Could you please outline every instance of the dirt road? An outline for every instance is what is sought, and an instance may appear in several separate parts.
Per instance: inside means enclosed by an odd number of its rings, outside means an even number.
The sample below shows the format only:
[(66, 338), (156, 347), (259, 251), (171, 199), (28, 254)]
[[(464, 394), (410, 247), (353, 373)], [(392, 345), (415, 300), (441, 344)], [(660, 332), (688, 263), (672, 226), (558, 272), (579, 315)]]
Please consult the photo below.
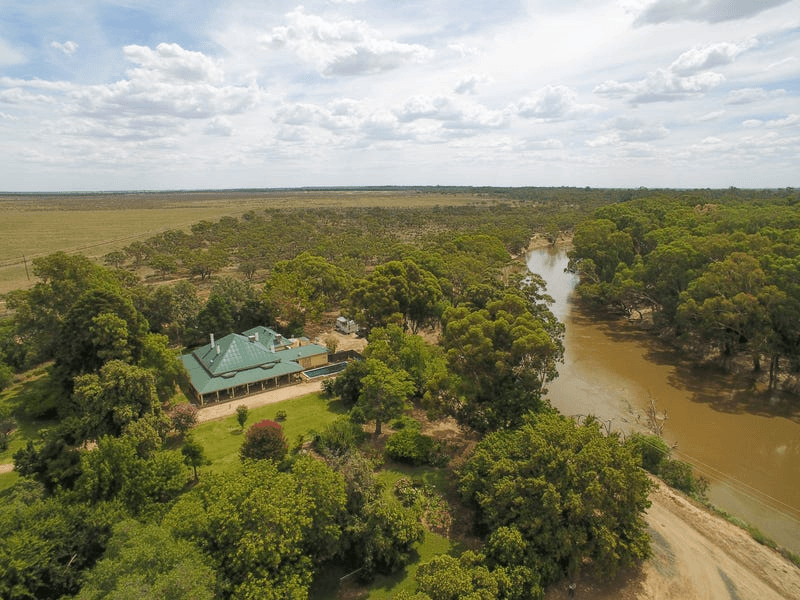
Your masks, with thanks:
[[(650, 497), (652, 504), (646, 516), (652, 540), (653, 555), (639, 571), (624, 574), (608, 584), (598, 585), (588, 580), (578, 581), (575, 597), (599, 600), (800, 600), (800, 569), (776, 552), (758, 543), (744, 530), (711, 513), (659, 482)], [(565, 582), (548, 592), (546, 600), (569, 598)]]
[(321, 390), (321, 380), (316, 380), (283, 387), (219, 404), (202, 407), (198, 410), (198, 422), (202, 422), (224, 418), (234, 414), (239, 406), (245, 406), (250, 409), (259, 407), (316, 392)]

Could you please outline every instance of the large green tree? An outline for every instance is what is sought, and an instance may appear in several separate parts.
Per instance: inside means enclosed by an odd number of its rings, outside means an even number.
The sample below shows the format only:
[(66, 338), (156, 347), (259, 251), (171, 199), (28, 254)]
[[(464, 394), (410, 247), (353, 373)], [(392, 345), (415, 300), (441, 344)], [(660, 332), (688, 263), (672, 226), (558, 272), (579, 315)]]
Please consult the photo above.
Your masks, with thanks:
[(85, 574), (84, 583), (75, 600), (134, 600), (144, 598), (182, 600), (212, 600), (216, 598), (215, 589), (216, 578), (214, 571), (198, 548), (189, 541), (175, 538), (169, 530), (156, 524), (141, 524), (132, 520), (126, 520), (115, 525), (103, 558)]
[[(61, 328), (71, 309), (81, 296), (94, 289), (120, 290), (120, 279), (110, 270), (94, 264), (85, 256), (59, 252), (33, 260), (33, 272), (38, 281), (28, 290), (16, 290), (4, 296), (8, 307), (14, 311), (14, 326), (12, 335), (17, 350), (25, 350), (17, 358), (17, 368), (23, 368), (51, 359), (56, 356), (64, 341)], [(86, 322), (87, 331), (90, 323)]]
[(400, 416), (406, 407), (408, 399), (414, 391), (414, 385), (408, 374), (404, 370), (392, 369), (380, 360), (372, 358), (366, 361), (366, 375), (361, 379), (362, 386), (360, 395), (356, 406), (362, 410), (365, 417), (375, 421), (375, 435), (379, 436), (382, 431), (382, 424), (389, 420)]
[(783, 295), (775, 286), (771, 285), (756, 259), (746, 253), (733, 253), (724, 260), (714, 263), (688, 286), (687, 291), (682, 294), (677, 316), (684, 329), (698, 335), (699, 339), (713, 348), (718, 348), (724, 360), (729, 360), (739, 349), (747, 347), (756, 356), (766, 349), (771, 327), (768, 304), (772, 302), (782, 303)]
[(582, 425), (555, 414), (532, 415), (518, 430), (494, 432), (481, 441), (463, 471), (460, 487), (464, 499), (477, 509), (478, 523), (487, 536), (489, 549), (502, 563), (526, 566), (541, 575), (544, 585), (587, 568), (602, 576), (612, 576), (621, 567), (636, 563), (649, 555), (649, 541), (643, 512), (649, 505), (648, 495), (651, 485), (637, 459), (616, 435), (605, 436), (596, 421), (590, 419)]
[(429, 388), (429, 384), (433, 384), (446, 368), (446, 360), (440, 347), (429, 344), (419, 335), (405, 332), (399, 325), (389, 324), (388, 326), (374, 329), (370, 332), (368, 345), (365, 351), (366, 358), (375, 358), (381, 360), (391, 368), (403, 370), (409, 375), (415, 386), (414, 395), (421, 398)]
[(416, 594), (406, 593), (394, 596), (395, 600), (534, 600), (542, 597), (542, 590), (538, 582), (538, 575), (526, 567), (516, 566), (509, 568), (496, 564), (492, 559), (473, 551), (466, 551), (458, 558), (444, 554), (436, 556), (430, 561), (421, 565), (416, 573), (417, 590)]
[(131, 300), (118, 291), (103, 289), (94, 289), (86, 292), (70, 307), (59, 329), (59, 342), (54, 352), (56, 370), (61, 381), (70, 389), (74, 377), (81, 374), (97, 372), (106, 362), (116, 359), (136, 363), (141, 357), (143, 343), (148, 330), (148, 323), (135, 308)]
[(75, 484), (75, 490), (80, 498), (92, 503), (117, 500), (132, 514), (138, 514), (147, 507), (174, 499), (186, 484), (185, 466), (179, 450), (161, 450), (145, 456), (138, 454), (139, 447), (131, 437), (118, 438), (107, 436), (100, 439), (96, 449), (84, 451), (81, 460), (81, 474)]
[(633, 239), (629, 233), (618, 230), (617, 226), (613, 221), (606, 219), (595, 219), (585, 221), (576, 226), (573, 241), (573, 247), (569, 253), (570, 259), (569, 268), (572, 272), (579, 273), (582, 279), (595, 283), (611, 281), (620, 263), (630, 265), (635, 255)]
[(462, 422), (480, 431), (485, 431), (519, 424), (524, 414), (531, 410), (540, 410), (547, 406), (543, 398), (547, 383), (557, 376), (557, 364), (563, 358), (563, 347), (560, 340), (560, 329), (553, 333), (548, 321), (538, 318), (531, 312), (529, 303), (517, 293), (511, 293), (479, 310), (471, 310), (467, 307), (456, 307), (445, 312), (442, 344), (446, 352), (450, 370), (458, 379), (451, 409)]
[(244, 464), (241, 472), (207, 475), (193, 490), (179, 498), (163, 523), (174, 532), (177, 538), (191, 541), (204, 551), (217, 574), (218, 590), (223, 598), (263, 598), (267, 599), (306, 598), (315, 569), (315, 563), (330, 556), (341, 536), (341, 527), (344, 522), (345, 498), (343, 479), (321, 463), (312, 465), (313, 458), (305, 457), (298, 460), (293, 471), (281, 472), (273, 461), (255, 461)]
[(104, 435), (120, 435), (127, 424), (149, 414), (161, 413), (161, 407), (156, 393), (155, 378), (152, 371), (128, 364), (120, 360), (112, 360), (103, 366), (98, 373), (89, 373), (75, 378), (74, 400), (77, 407), (77, 414), (85, 421), (87, 434), (90, 439), (97, 439)]
[(350, 278), (345, 270), (322, 257), (304, 251), (292, 260), (280, 261), (275, 264), (264, 286), (264, 298), (272, 313), (276, 316), (288, 322), (304, 322), (309, 319), (313, 321), (318, 320), (324, 311), (339, 304), (344, 298), (349, 286)]
[(120, 509), (114, 505), (102, 504), (94, 506), (73, 502), (69, 497), (63, 496), (42, 499), (25, 484), (17, 484), (14, 491), (0, 503), (0, 597), (9, 600), (56, 600), (77, 593), (82, 582), (82, 572), (93, 564), (102, 554), (113, 523), (120, 518)]
[(406, 325), (413, 332), (438, 320), (441, 310), (442, 290), (436, 277), (410, 260), (392, 261), (379, 265), (368, 277), (357, 284), (351, 295), (350, 301), (357, 313), (359, 321), (365, 324), (368, 328), (384, 326), (393, 323)]

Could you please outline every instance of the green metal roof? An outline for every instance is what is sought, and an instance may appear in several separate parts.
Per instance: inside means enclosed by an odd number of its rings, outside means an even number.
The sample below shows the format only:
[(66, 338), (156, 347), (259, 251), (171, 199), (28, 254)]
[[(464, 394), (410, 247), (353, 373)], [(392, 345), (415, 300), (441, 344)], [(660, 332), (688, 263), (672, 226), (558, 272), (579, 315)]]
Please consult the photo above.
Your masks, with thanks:
[(193, 386), (201, 395), (229, 389), (237, 386), (256, 383), (289, 374), (301, 372), (303, 368), (295, 361), (299, 358), (328, 352), (327, 348), (313, 344), (290, 349), (290, 342), (272, 330), (265, 327), (257, 327), (240, 334), (232, 333), (216, 341), (213, 346), (209, 343), (180, 358), (188, 372)]

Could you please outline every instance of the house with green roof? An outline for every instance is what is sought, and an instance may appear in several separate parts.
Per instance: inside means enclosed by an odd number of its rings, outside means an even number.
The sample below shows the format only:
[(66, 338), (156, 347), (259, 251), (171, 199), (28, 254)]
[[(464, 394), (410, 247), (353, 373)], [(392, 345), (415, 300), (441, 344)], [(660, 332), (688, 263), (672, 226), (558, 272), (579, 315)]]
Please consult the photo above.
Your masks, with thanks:
[(239, 334), (232, 333), (217, 340), (211, 334), (209, 343), (180, 358), (189, 373), (192, 392), (199, 403), (216, 402), (240, 397), (292, 383), (298, 380), (303, 371), (328, 364), (328, 349), (318, 344), (311, 343), (306, 339), (287, 339), (267, 327), (259, 326)]

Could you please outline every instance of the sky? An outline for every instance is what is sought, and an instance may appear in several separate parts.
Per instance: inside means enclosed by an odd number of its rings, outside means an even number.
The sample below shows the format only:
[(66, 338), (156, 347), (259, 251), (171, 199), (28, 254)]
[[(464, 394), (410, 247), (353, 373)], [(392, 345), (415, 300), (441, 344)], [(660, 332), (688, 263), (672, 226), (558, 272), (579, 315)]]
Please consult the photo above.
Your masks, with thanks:
[(78, 191), (404, 185), (774, 188), (800, 186), (800, 0), (320, 0), (297, 2), (278, 0), (75, 0), (0, 0), (0, 191)]

